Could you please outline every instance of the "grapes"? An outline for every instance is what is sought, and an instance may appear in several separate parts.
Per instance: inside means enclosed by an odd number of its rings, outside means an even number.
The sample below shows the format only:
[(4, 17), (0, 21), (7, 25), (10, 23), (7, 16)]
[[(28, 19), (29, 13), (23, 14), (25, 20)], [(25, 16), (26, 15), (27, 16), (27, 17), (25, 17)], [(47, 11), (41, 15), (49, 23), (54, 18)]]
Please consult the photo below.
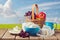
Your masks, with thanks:
[[(32, 15), (32, 11), (27, 11), (29, 12), (25, 13), (25, 16), (31, 16), (31, 18), (32, 20), (32, 16), (31, 13)], [(34, 12), (34, 19), (36, 19), (36, 14)]]
[(25, 32), (22, 30), (21, 31), (19, 34), (19, 36), (25, 38), (25, 37), (29, 37), (29, 33)]
[(28, 16), (28, 13), (25, 13), (25, 16)]
[(24, 14), (27, 16), (31, 16), (31, 13), (33, 12), (29, 11), (28, 12)]
[(29, 37), (29, 33), (26, 33), (26, 37)]

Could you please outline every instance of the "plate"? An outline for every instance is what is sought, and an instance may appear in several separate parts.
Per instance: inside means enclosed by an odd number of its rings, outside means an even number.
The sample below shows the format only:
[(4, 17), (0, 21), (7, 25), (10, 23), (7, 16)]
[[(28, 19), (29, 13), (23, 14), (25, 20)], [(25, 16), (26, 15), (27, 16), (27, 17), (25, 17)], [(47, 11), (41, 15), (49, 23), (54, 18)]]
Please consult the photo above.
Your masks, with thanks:
[(9, 33), (14, 34), (19, 34), (20, 32), (20, 30), (16, 31), (12, 30), (9, 30)]

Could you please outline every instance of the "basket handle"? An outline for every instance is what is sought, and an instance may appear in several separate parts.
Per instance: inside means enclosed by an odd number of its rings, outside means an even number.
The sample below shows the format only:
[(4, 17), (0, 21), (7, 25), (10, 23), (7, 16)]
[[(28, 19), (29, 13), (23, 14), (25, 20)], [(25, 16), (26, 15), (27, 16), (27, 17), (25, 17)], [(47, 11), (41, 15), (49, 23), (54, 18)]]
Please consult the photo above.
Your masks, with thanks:
[(32, 9), (32, 20), (34, 20), (34, 9), (36, 6), (36, 14), (38, 14), (38, 5), (37, 4), (33, 4)]

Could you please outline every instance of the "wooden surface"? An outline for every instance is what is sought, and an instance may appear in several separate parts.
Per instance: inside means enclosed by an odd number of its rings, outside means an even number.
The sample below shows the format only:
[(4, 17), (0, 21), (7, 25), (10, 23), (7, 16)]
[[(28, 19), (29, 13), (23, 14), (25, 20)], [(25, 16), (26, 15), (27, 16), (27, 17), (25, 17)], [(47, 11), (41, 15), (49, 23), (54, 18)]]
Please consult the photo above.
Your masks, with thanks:
[(57, 40), (60, 40), (60, 33), (56, 33)]
[(29, 38), (28, 37), (24, 38), (20, 37), (21, 36), (16, 36), (16, 40), (29, 40)]
[(24, 38), (23, 38), (17, 35), (11, 35), (8, 31), (10, 30), (4, 29), (0, 29), (0, 40), (60, 40), (60, 32), (59, 31), (57, 32), (52, 36), (43, 38), (41, 37), (36, 37), (38, 36), (34, 37), (36, 36), (32, 36)]
[(15, 39), (15, 35), (11, 35), (8, 31), (8, 29), (5, 34), (2, 38), (4, 40), (10, 39), (8, 40), (14, 40)]
[(8, 29), (0, 29), (0, 40), (1, 40), (1, 39), (4, 35), (7, 30)]

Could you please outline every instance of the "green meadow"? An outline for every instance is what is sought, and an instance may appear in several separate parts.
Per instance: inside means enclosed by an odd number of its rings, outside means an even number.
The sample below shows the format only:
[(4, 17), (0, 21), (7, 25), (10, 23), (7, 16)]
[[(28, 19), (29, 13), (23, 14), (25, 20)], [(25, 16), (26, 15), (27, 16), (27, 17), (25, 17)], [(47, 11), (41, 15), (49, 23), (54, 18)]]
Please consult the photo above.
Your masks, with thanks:
[(56, 29), (60, 29), (60, 24), (56, 24), (58, 25), (54, 24), (54, 28)]
[(20, 28), (23, 26), (20, 24), (0, 24), (0, 28), (4, 28), (11, 29), (17, 26)]
[[(18, 26), (21, 30), (22, 26), (21, 24), (0, 24), (0, 28), (4, 28), (11, 29), (17, 26)], [(57, 24), (57, 27), (56, 24), (54, 24), (54, 28), (56, 29), (60, 29), (60, 24)]]

